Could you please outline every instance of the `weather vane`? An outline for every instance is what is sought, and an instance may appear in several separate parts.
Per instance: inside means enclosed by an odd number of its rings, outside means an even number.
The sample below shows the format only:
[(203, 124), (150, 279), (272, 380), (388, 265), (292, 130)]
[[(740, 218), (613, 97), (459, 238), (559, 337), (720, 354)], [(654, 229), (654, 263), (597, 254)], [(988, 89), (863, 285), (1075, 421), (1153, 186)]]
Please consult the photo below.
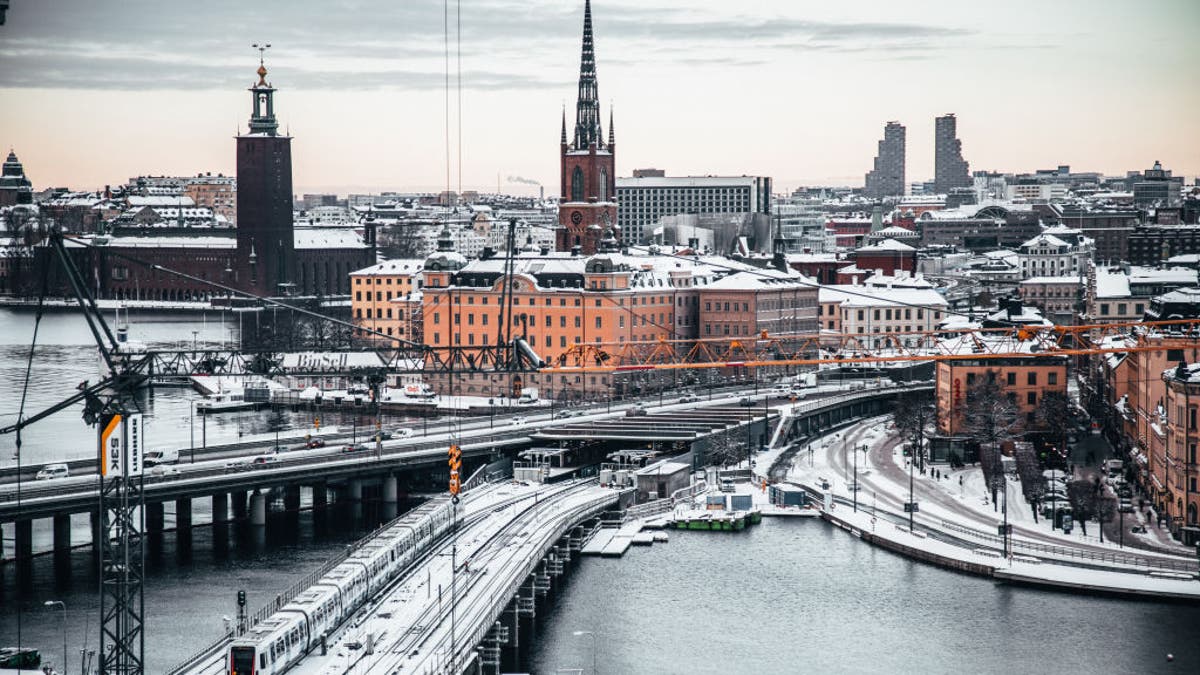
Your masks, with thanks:
[(264, 55), (265, 51), (271, 47), (271, 43), (265, 43), (261, 45), (257, 43), (255, 43), (251, 46), (259, 51), (260, 51), (260, 66), (264, 65)]

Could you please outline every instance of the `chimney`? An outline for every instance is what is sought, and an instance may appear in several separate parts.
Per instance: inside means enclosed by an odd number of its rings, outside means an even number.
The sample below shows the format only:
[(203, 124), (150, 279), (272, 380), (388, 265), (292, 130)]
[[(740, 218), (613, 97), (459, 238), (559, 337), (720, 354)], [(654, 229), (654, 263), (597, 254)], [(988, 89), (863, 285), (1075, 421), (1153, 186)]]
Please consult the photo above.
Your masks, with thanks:
[(571, 253), (572, 257), (578, 257), (581, 253), (581, 246), (577, 244), (571, 247)]
[(547, 245), (543, 244), (540, 248), (540, 255), (544, 256), (548, 256), (551, 248)]

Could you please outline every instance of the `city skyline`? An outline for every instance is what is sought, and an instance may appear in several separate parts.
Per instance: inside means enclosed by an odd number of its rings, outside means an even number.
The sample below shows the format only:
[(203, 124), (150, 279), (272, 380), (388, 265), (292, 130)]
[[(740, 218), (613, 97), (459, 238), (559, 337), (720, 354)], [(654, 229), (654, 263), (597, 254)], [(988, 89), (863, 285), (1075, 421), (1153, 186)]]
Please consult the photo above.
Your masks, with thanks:
[[(623, 147), (617, 176), (652, 165), (670, 174), (772, 174), (780, 191), (802, 184), (860, 185), (871, 164), (881, 124), (894, 119), (908, 127), (908, 182), (933, 178), (933, 117), (956, 112), (966, 157), (973, 170), (1028, 171), (1060, 165), (1118, 176), (1160, 160), (1177, 175), (1200, 175), (1200, 126), (1188, 118), (1200, 95), (1169, 75), (1198, 65), (1200, 50), (1182, 36), (1200, 13), (1190, 2), (1159, 2), (1149, 7), (1017, 5), (1001, 17), (934, 1), (917, 5), (829, 8), (770, 3), (752, 19), (714, 3), (659, 2), (650, 7), (605, 2), (594, 5), (602, 114), (613, 105)], [(235, 173), (229, 138), (246, 127), (245, 93), (257, 64), (250, 42), (272, 41), (267, 57), (281, 125), (295, 136), (296, 191), (444, 190), (442, 5), (433, 2), (391, 7), (364, 3), (319, 13), (316, 3), (277, 14), (259, 7), (186, 8), (168, 16), (133, 2), (102, 11), (82, 2), (74, 13), (23, 2), (12, 7), (0, 35), (0, 89), (12, 104), (0, 111), (0, 142), (16, 150), (38, 190), (57, 185), (90, 190), (140, 174)], [(578, 65), (561, 57), (578, 44), (583, 2), (463, 5), (463, 188), (532, 193), (538, 188), (507, 179), (531, 178), (557, 193), (556, 145), (562, 105), (572, 105)], [(1131, 54), (1148, 55), (1163, 67), (1145, 70)], [(134, 30), (150, 36), (133, 47), (125, 41)], [(1154, 102), (1153, 124), (1143, 123), (1148, 101)]]

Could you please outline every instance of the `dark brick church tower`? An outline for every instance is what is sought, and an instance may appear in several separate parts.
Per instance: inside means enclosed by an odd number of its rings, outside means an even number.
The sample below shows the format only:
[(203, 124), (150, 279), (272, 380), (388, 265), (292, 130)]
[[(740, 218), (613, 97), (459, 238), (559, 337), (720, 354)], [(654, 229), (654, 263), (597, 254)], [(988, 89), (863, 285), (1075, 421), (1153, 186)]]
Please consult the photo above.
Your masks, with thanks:
[(269, 296), (290, 294), (296, 267), (294, 241), (290, 136), (279, 135), (273, 104), (274, 89), (265, 79), (267, 71), (260, 58), (257, 82), (249, 90), (252, 94), (252, 113), (247, 134), (237, 136), (237, 235), (239, 270), (237, 285), (250, 292)]
[(569, 143), (565, 111), (563, 117), (560, 145), (561, 191), (556, 247), (560, 251), (570, 251), (577, 245), (585, 256), (598, 251), (601, 240), (620, 239), (617, 223), (617, 207), (615, 191), (615, 139), (610, 109), (609, 135), (606, 142), (601, 128), (590, 0), (585, 0), (582, 51), (575, 124), (573, 136)]

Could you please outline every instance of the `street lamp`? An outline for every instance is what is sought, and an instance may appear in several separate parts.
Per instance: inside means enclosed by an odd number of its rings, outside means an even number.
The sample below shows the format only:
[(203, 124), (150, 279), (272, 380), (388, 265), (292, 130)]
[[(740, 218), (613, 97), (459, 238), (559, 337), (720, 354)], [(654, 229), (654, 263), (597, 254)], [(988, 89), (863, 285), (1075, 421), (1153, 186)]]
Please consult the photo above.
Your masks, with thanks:
[(49, 600), (44, 603), (45, 606), (50, 607), (57, 605), (62, 608), (62, 625), (63, 647), (63, 655), (61, 664), (63, 675), (67, 672), (67, 644), (66, 621), (66, 606), (64, 602), (55, 600)]
[(596, 675), (597, 671), (596, 666), (596, 641), (594, 632), (590, 631), (573, 631), (572, 635), (577, 636), (587, 635), (591, 638), (592, 654), (592, 671), (593, 675)]

